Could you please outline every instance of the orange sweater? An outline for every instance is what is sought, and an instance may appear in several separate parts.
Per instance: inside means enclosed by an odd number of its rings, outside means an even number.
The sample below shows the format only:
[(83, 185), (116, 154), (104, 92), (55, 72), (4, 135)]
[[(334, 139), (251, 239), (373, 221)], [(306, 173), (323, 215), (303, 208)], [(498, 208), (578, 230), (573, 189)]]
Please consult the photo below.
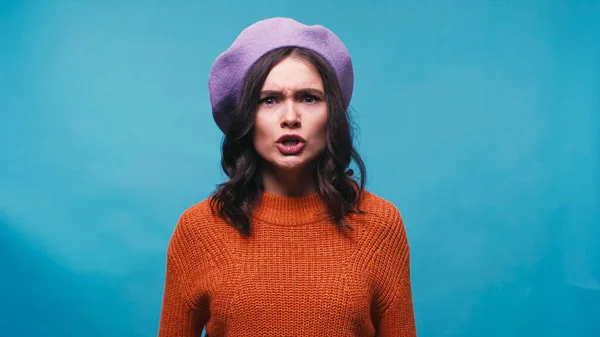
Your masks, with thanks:
[(176, 226), (167, 249), (166, 277), (158, 337), (183, 337), (200, 336), (204, 326), (207, 337), (228, 336), (308, 336), (329, 337), (348, 336), (411, 337), (416, 336), (409, 268), (409, 248), (401, 215), (393, 204), (369, 192), (365, 192), (360, 208), (368, 214), (348, 215), (347, 220), (354, 229), (337, 230), (335, 224), (323, 220), (326, 209), (317, 192), (300, 198), (289, 198), (263, 193), (262, 200), (253, 213), (252, 237), (246, 238), (211, 212), (208, 198), (184, 211)]

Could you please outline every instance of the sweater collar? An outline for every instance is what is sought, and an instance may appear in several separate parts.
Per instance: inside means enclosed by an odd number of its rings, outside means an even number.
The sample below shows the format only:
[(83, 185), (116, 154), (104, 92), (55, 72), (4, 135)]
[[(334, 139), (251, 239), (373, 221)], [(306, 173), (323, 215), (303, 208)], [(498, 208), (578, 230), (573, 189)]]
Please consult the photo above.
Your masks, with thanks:
[(326, 205), (317, 191), (304, 196), (298, 197), (289, 197), (276, 195), (262, 191), (260, 200), (257, 204), (253, 211), (252, 216), (257, 219), (261, 220), (268, 223), (286, 226), (294, 226), (317, 222), (328, 218), (328, 210)]

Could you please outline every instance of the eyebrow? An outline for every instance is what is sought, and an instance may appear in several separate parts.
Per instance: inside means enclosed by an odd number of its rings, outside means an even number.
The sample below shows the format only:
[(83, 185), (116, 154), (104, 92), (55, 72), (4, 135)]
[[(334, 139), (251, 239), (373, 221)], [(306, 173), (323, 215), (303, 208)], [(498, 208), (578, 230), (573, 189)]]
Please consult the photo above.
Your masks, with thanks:
[[(294, 94), (294, 96), (299, 97), (307, 95), (324, 96), (324, 94), (321, 90), (313, 88), (304, 88), (297, 90)], [(272, 96), (279, 97), (283, 96), (282, 92), (277, 90), (264, 90), (260, 92), (261, 97), (267, 97)]]

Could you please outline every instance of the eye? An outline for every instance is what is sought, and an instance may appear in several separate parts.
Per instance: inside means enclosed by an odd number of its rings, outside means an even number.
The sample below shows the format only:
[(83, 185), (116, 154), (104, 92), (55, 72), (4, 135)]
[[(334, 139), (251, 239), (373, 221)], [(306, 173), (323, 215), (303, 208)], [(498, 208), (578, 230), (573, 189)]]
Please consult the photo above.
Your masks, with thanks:
[(318, 97), (311, 95), (307, 95), (303, 97), (303, 101), (307, 103), (314, 103), (320, 100)]
[(266, 97), (261, 100), (260, 103), (266, 105), (271, 105), (276, 103), (275, 98), (273, 97)]

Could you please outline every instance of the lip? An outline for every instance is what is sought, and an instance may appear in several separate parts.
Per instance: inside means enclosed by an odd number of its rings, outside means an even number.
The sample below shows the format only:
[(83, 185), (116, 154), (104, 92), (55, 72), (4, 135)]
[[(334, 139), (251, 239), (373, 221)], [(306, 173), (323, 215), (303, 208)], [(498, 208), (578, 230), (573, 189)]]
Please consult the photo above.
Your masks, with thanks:
[[(302, 150), (305, 145), (306, 141), (299, 135), (295, 134), (287, 134), (280, 137), (277, 141), (276, 146), (282, 154), (287, 155), (293, 155), (297, 154)], [(296, 145), (284, 145), (283, 142), (288, 140), (294, 140), (298, 142)]]
[(305, 143), (306, 142), (300, 135), (296, 134), (285, 134), (287, 135), (282, 135), (277, 141), (277, 143), (280, 143), (286, 140), (296, 140), (299, 142)]

